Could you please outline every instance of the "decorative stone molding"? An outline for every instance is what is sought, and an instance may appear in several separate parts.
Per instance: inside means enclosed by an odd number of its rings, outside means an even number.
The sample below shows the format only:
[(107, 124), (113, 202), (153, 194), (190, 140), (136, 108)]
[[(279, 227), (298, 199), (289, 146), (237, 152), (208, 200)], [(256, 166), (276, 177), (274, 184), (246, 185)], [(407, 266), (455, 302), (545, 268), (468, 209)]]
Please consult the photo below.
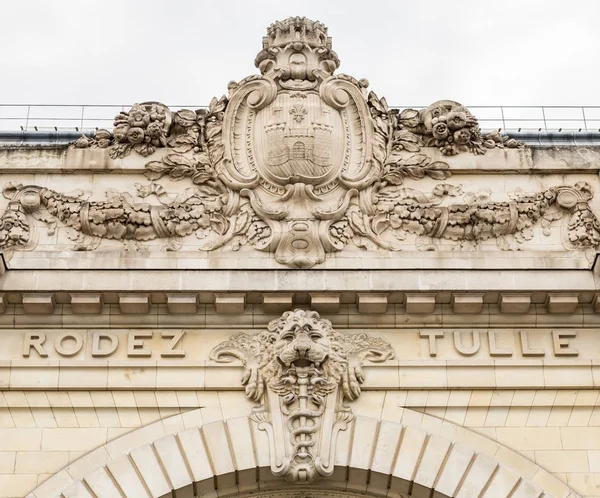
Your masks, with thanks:
[(167, 309), (169, 313), (178, 314), (193, 314), (197, 312), (198, 302), (198, 293), (167, 293), (166, 297), (167, 299)]
[(406, 312), (412, 314), (430, 314), (434, 312), (436, 299), (435, 294), (429, 293), (406, 293), (405, 298), (405, 302)]
[(356, 302), (357, 300), (357, 306), (359, 313), (380, 314), (387, 312), (389, 296), (387, 293), (357, 293)]
[[(147, 287), (145, 292), (125, 293), (112, 290), (80, 292), (57, 291), (53, 292), (20, 292), (12, 290), (9, 294), (0, 295), (0, 315), (19, 315), (21, 325), (27, 325), (27, 317), (32, 314), (31, 321), (40, 320), (34, 315), (51, 315), (45, 325), (49, 327), (58, 326), (65, 312), (70, 327), (79, 322), (83, 327), (91, 314), (110, 316), (133, 314), (140, 315), (139, 323), (128, 323), (131, 327), (151, 325), (151, 315), (192, 315), (185, 325), (196, 328), (206, 324), (197, 318), (215, 314), (248, 315), (259, 312), (269, 315), (278, 314), (299, 306), (330, 315), (348, 315), (353, 326), (352, 316), (356, 314), (397, 315), (430, 315), (435, 314), (465, 316), (465, 324), (469, 323), (468, 315), (532, 315), (538, 314), (590, 316), (600, 313), (599, 298), (586, 288), (579, 291), (534, 291), (536, 300), (532, 301), (532, 292), (499, 292), (495, 290), (475, 292), (444, 290), (437, 292), (408, 292), (400, 290), (381, 292), (374, 290), (315, 292), (302, 289), (295, 292), (166, 292)], [(416, 317), (406, 326), (420, 326)], [(596, 326), (596, 318), (591, 318), (588, 326)], [(524, 316), (515, 316), (515, 323), (520, 323)], [(566, 323), (561, 317), (556, 317), (556, 323)], [(453, 324), (462, 323), (455, 318)], [(502, 321), (509, 325), (508, 317)], [(182, 324), (187, 318), (181, 316)], [(96, 319), (97, 326), (103, 323)], [(425, 316), (422, 323), (428, 323)]]
[(546, 307), (549, 313), (566, 314), (574, 313), (579, 304), (579, 293), (548, 293), (546, 300)]
[(520, 293), (516, 294), (501, 293), (499, 297), (499, 308), (502, 313), (524, 314), (529, 312), (531, 307), (531, 293), (524, 294)]
[(93, 293), (70, 293), (71, 310), (75, 314), (97, 314), (101, 313), (103, 302), (103, 298), (101, 293)]
[(260, 403), (250, 416), (260, 429), (267, 432), (271, 446), (271, 469), (275, 476), (283, 476), (290, 482), (310, 483), (333, 473), (337, 433), (346, 429), (354, 417), (349, 407), (343, 405), (343, 399), (351, 401), (357, 399), (361, 392), (360, 385), (364, 380), (363, 361), (382, 362), (394, 357), (394, 351), (386, 341), (363, 334), (344, 335), (333, 330), (331, 322), (320, 318), (318, 312), (299, 310), (284, 313), (282, 317), (270, 322), (267, 331), (253, 335), (241, 332), (215, 348), (210, 355), (213, 361), (227, 362), (237, 359), (245, 364), (242, 379), (247, 398)]
[(340, 293), (325, 293), (312, 292), (310, 295), (310, 301), (311, 309), (320, 313), (338, 313), (340, 309)]
[(53, 293), (27, 293), (22, 295), (22, 303), (24, 311), (31, 314), (49, 314), (53, 313), (55, 306), (55, 298)]
[(215, 308), (217, 313), (232, 314), (241, 314), (245, 311), (246, 293), (215, 293)]
[(265, 434), (251, 426), (247, 416), (216, 421), (172, 434), (165, 434), (165, 425), (160, 421), (129, 433), (85, 455), (78, 461), (57, 473), (30, 493), (30, 498), (95, 498), (106, 495), (133, 498), (150, 492), (152, 496), (183, 495), (187, 493), (211, 497), (258, 493), (270, 498), (309, 498), (316, 495), (337, 498), (339, 493), (345, 496), (387, 496), (391, 497), (436, 495), (451, 496), (480, 496), (536, 498), (540, 496), (559, 498), (579, 498), (578, 494), (538, 465), (485, 437), (446, 421), (442, 426), (434, 417), (418, 414), (428, 431), (410, 423), (415, 417), (403, 417), (402, 413), (416, 415), (411, 410), (399, 408), (398, 422), (358, 416), (337, 446), (334, 475), (306, 488), (299, 488), (272, 474), (269, 465), (271, 448)]
[(150, 295), (146, 293), (141, 293), (137, 294), (119, 294), (119, 304), (120, 312), (124, 314), (145, 314), (149, 312), (150, 304)]
[(483, 306), (483, 301), (484, 293), (453, 293), (451, 303), (453, 312), (455, 313), (476, 314), (481, 313)]
[[(192, 235), (201, 240), (199, 250), (213, 251), (225, 246), (235, 251), (245, 245), (273, 254), (277, 263), (293, 268), (309, 268), (324, 262), (327, 254), (342, 251), (349, 244), (368, 250), (399, 251), (408, 234), (415, 237), (418, 250), (435, 250), (435, 238), (475, 245), (494, 238), (500, 250), (509, 250), (533, 238), (532, 228), (538, 225), (549, 236), (551, 223), (566, 214), (570, 216), (564, 243), (568, 249), (595, 249), (600, 241), (600, 226), (588, 203), (593, 196), (591, 187), (584, 183), (556, 186), (532, 193), (516, 192), (502, 201), (463, 191), (456, 184), (440, 183), (430, 192), (403, 185), (426, 177), (443, 183), (451, 174), (449, 163), (438, 159), (462, 153), (484, 154), (488, 149), (523, 147), (518, 141), (493, 133), (483, 136), (476, 118), (460, 103), (443, 99), (420, 111), (389, 109), (385, 99), (366, 91), (369, 81), (335, 73), (339, 63), (324, 26), (304, 18), (291, 18), (271, 25), (255, 63), (261, 73), (229, 85), (229, 96), (211, 100), (208, 109), (172, 111), (156, 102), (138, 104), (116, 116), (114, 131), (99, 130), (93, 140), (83, 136), (72, 147), (105, 149), (115, 158), (134, 153), (144, 157), (157, 155), (144, 165), (149, 184), (136, 184), (137, 192), (106, 191), (106, 200), (89, 200), (83, 191), (67, 194), (39, 185), (6, 185), (3, 194), (11, 202), (0, 219), (0, 248), (7, 254), (37, 247), (36, 220), (53, 233), (59, 226), (68, 228), (76, 251), (96, 250), (105, 239), (122, 241), (125, 250), (140, 250), (148, 240), (163, 239), (165, 251), (178, 251)], [(158, 180), (189, 181), (189, 186), (172, 197)]]
[(263, 311), (267, 314), (273, 314), (282, 313), (285, 311), (290, 310), (293, 306), (293, 299), (294, 293), (289, 293), (284, 292), (282, 293), (263, 293), (262, 297), (263, 301)]

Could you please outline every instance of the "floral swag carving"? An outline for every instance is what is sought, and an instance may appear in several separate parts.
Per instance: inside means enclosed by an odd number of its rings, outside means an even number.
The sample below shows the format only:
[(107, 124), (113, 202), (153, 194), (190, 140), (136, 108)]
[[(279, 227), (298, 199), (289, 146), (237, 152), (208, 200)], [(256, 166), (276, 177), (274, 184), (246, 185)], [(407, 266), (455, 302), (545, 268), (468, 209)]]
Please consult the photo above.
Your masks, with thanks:
[[(11, 202), (0, 220), (0, 246), (4, 251), (33, 249), (37, 241), (33, 219), (43, 222), (51, 233), (61, 224), (69, 227), (77, 250), (97, 249), (102, 239), (120, 240), (131, 249), (150, 239), (165, 239), (165, 250), (179, 250), (185, 237), (195, 234), (201, 241), (200, 250), (211, 251), (226, 245), (234, 250), (244, 245), (274, 254), (278, 263), (295, 268), (308, 268), (325, 261), (326, 254), (342, 250), (349, 242), (366, 249), (398, 251), (407, 234), (416, 234), (419, 249), (434, 249), (433, 239), (445, 239), (476, 244), (494, 238), (501, 249), (509, 249), (533, 237), (531, 230), (538, 222), (548, 236), (551, 222), (568, 213), (566, 245), (576, 249), (596, 248), (600, 241), (600, 227), (588, 204), (594, 193), (588, 184), (560, 185), (532, 194), (517, 192), (505, 201), (492, 201), (489, 196), (466, 193), (445, 181), (451, 176), (449, 165), (443, 158), (458, 154), (482, 154), (493, 148), (523, 148), (522, 144), (497, 132), (483, 136), (476, 118), (463, 106), (453, 101), (441, 100), (422, 110), (391, 110), (384, 99), (366, 91), (369, 82), (334, 73), (339, 63), (324, 25), (304, 18), (292, 18), (270, 25), (255, 63), (261, 73), (229, 85), (229, 98), (213, 99), (207, 109), (172, 111), (160, 103), (137, 104), (116, 116), (113, 131), (99, 130), (94, 137), (81, 136), (71, 147), (101, 149), (116, 159), (133, 153), (152, 159), (145, 164), (145, 175), (152, 184), (136, 184), (137, 196), (150, 202), (135, 201), (132, 194), (108, 191), (106, 201), (88, 200), (84, 193), (64, 194), (39, 185), (6, 185), (2, 193)], [(188, 181), (189, 187), (172, 199), (158, 180)], [(417, 181), (426, 177), (442, 182), (429, 193), (405, 186), (406, 180)]]
[(395, 357), (391, 345), (382, 339), (370, 337), (363, 333), (346, 335), (335, 331), (329, 321), (321, 318), (316, 311), (293, 310), (270, 322), (266, 331), (256, 334), (238, 333), (229, 340), (218, 345), (211, 353), (211, 360), (219, 362), (241, 361), (244, 367), (242, 381), (248, 398), (259, 403), (250, 416), (260, 429), (267, 432), (271, 446), (271, 471), (278, 476), (283, 476), (291, 482), (309, 483), (332, 474), (337, 433), (346, 429), (354, 416), (349, 407), (343, 405), (343, 400), (356, 400), (361, 394), (360, 385), (366, 380), (362, 367), (365, 360), (382, 362)]

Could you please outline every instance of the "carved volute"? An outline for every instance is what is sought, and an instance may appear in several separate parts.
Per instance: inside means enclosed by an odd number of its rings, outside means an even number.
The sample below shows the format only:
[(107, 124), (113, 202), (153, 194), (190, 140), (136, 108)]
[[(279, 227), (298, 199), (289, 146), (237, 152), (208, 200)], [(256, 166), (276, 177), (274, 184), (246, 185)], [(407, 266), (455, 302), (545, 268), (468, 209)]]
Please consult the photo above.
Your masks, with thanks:
[(251, 416), (261, 429), (267, 432), (271, 442), (271, 469), (275, 475), (284, 477), (291, 482), (310, 483), (333, 473), (336, 440), (338, 431), (346, 429), (355, 416), (343, 402), (358, 399), (365, 376), (362, 368), (364, 361), (381, 362), (394, 358), (394, 351), (387, 341), (362, 334), (343, 334), (334, 330), (329, 320), (322, 319), (317, 312), (298, 309), (284, 313), (281, 317), (270, 322), (266, 331), (255, 334), (240, 333), (215, 348), (210, 355), (212, 360), (222, 362), (238, 360), (245, 366), (241, 381), (248, 398), (258, 403)]
[[(260, 73), (229, 84), (229, 96), (213, 99), (207, 109), (172, 111), (156, 101), (138, 104), (116, 116), (113, 130), (98, 130), (93, 137), (84, 136), (70, 146), (74, 149), (93, 149), (116, 160), (132, 155), (143, 162), (149, 184), (136, 184), (137, 192), (106, 192), (106, 200), (89, 200), (84, 192), (65, 194), (40, 185), (6, 184), (2, 193), (11, 202), (0, 220), (0, 246), (8, 258), (13, 250), (33, 250), (37, 243), (36, 225), (45, 224), (50, 234), (60, 225), (69, 229), (77, 250), (95, 250), (108, 238), (139, 249), (152, 239), (165, 239), (164, 250), (177, 251), (195, 239), (194, 251), (238, 250), (242, 245), (273, 254), (277, 264), (301, 270), (322, 264), (330, 254), (344, 250), (349, 244), (371, 251), (401, 251), (408, 236), (419, 250), (436, 250), (444, 240), (477, 247), (488, 240), (496, 240), (497, 250), (512, 250), (534, 238), (533, 229), (550, 236), (552, 223), (563, 218), (562, 242), (566, 249), (594, 250), (600, 242), (600, 226), (588, 203), (594, 197), (590, 184), (551, 185), (534, 192), (502, 192), (502, 198), (465, 191), (461, 184), (448, 183), (453, 170), (449, 162), (455, 156), (482, 156), (488, 151), (521, 153), (525, 145), (496, 131), (483, 135), (476, 117), (459, 102), (440, 100), (423, 109), (390, 109), (385, 99), (367, 91), (368, 81), (334, 73), (340, 64), (325, 25), (302, 17), (293, 17), (270, 25), (255, 63)], [(167, 195), (167, 179), (189, 184), (176, 195)], [(417, 189), (420, 179), (429, 187)]]

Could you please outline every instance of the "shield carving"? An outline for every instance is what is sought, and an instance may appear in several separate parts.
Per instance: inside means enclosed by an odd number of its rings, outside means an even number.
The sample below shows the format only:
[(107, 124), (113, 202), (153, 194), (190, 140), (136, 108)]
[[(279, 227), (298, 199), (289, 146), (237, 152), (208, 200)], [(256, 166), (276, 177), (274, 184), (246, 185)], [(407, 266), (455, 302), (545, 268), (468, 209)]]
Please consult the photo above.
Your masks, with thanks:
[(300, 182), (313, 185), (317, 185), (329, 181), (338, 175), (343, 166), (344, 157), (349, 157), (350, 137), (344, 127), (340, 113), (324, 102), (316, 92), (286, 92), (279, 92), (273, 103), (255, 114), (253, 126), (253, 139), (246, 143), (248, 156), (254, 156), (259, 173), (269, 181), (281, 185)]
[(341, 181), (349, 184), (366, 176), (369, 165), (366, 159), (370, 156), (372, 129), (364, 97), (358, 84), (347, 77), (332, 76), (309, 90), (290, 90), (279, 86), (277, 81), (266, 78), (253, 78), (237, 87), (228, 107), (224, 122), (224, 140), (228, 179), (232, 180), (231, 186), (238, 189), (259, 184), (268, 192), (284, 194), (286, 185), (299, 184), (312, 185), (317, 194), (326, 192), (337, 186)]
[(250, 204), (253, 213), (268, 226), (268, 234), (257, 248), (274, 253), (277, 261), (290, 267), (307, 268), (324, 261), (326, 253), (341, 250), (345, 244), (343, 227), (332, 228), (335, 223), (342, 222), (349, 205), (360, 191), (375, 181), (382, 165), (373, 160), (373, 127), (366, 100), (366, 84), (348, 76), (333, 74), (339, 62), (322, 25), (302, 18), (285, 22), (270, 29), (255, 63), (263, 73), (230, 85), (230, 100), (223, 119), (223, 136), (224, 156), (219, 178), (240, 195), (232, 202)]

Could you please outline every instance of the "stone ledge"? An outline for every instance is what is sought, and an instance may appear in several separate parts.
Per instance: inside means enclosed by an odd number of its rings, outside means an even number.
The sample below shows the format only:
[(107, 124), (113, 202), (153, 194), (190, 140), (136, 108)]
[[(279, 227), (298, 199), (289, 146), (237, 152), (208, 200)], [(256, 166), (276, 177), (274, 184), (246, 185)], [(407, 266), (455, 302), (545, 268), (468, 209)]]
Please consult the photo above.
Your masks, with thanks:
[(185, 292), (338, 292), (350, 291), (359, 292), (439, 292), (443, 291), (482, 292), (488, 291), (501, 292), (594, 292), (600, 289), (600, 283), (596, 285), (594, 273), (591, 269), (579, 270), (478, 270), (426, 270), (422, 269), (402, 270), (389, 269), (385, 270), (368, 269), (358, 270), (192, 270), (132, 270), (115, 272), (110, 270), (18, 270), (10, 269), (2, 275), (2, 287), (4, 292)]
[[(397, 406), (422, 409), (431, 408), (448, 408), (463, 407), (489, 409), (503, 407), (533, 409), (551, 407), (562, 407), (582, 409), (596, 408), (598, 395), (597, 391), (588, 389), (575, 390), (569, 389), (556, 390), (552, 389), (538, 390), (510, 389), (449, 389), (445, 390), (392, 390), (388, 393), (393, 394)], [(177, 408), (184, 409), (206, 407), (208, 397), (214, 396), (214, 391), (196, 390), (177, 391), (173, 390), (164, 390), (156, 392), (145, 390), (66, 390), (54, 391), (32, 390), (5, 390), (0, 393), (0, 402), (3, 408), (28, 408), (32, 410), (48, 408), (134, 408)], [(244, 397), (243, 391), (239, 390), (232, 393)]]
[[(577, 133), (565, 132), (551, 135), (539, 133), (535, 141), (528, 135), (528, 149), (498, 149), (488, 150), (485, 155), (460, 154), (456, 156), (444, 156), (435, 148), (428, 148), (427, 151), (434, 161), (441, 160), (448, 162), (453, 173), (472, 174), (483, 172), (488, 174), (575, 173), (588, 173), (600, 170), (600, 152), (594, 140), (587, 137), (577, 138)], [(62, 144), (59, 148), (44, 150), (41, 146), (44, 140), (40, 139), (35, 150), (36, 155), (32, 158), (32, 147), (28, 146), (7, 148), (0, 146), (0, 159), (5, 173), (16, 174), (41, 173), (45, 174), (78, 173), (109, 173), (144, 174), (144, 164), (148, 161), (156, 161), (173, 152), (172, 148), (160, 148), (147, 159), (132, 154), (123, 158), (111, 159), (107, 149), (86, 149), (68, 148)], [(570, 153), (571, 146), (587, 147), (586, 157), (580, 157)], [(30, 156), (28, 161), (22, 161), (24, 151)], [(48, 140), (48, 144), (56, 144), (57, 140)], [(515, 134), (515, 138), (519, 139), (519, 134)], [(568, 162), (563, 158), (568, 155)]]
[[(410, 251), (388, 252), (365, 250), (351, 253), (332, 253), (327, 256), (322, 268), (309, 271), (324, 271), (335, 270), (356, 271), (388, 269), (393, 270), (516, 270), (589, 270), (593, 264), (581, 251), (483, 251), (461, 252), (458, 259), (455, 251)], [(142, 256), (136, 253), (97, 250), (88, 252), (48, 251), (15, 252), (7, 265), (10, 271), (23, 270), (124, 270), (167, 270), (171, 271), (194, 270), (232, 271), (244, 269), (251, 271), (287, 269), (268, 254), (254, 253), (243, 259), (236, 253), (210, 253), (190, 250), (174, 252), (148, 251)]]
[[(1, 388), (10, 391), (96, 390), (183, 391), (214, 391), (223, 390), (244, 391), (241, 384), (242, 366), (238, 363), (221, 365), (208, 361), (190, 361), (114, 360), (94, 362), (90, 361), (40, 361), (15, 360), (0, 362), (0, 379), (6, 379)], [(387, 389), (431, 390), (444, 389), (549, 389), (553, 390), (600, 389), (600, 361), (584, 360), (569, 361), (497, 360), (416, 360), (412, 361), (389, 361), (383, 364), (369, 364), (364, 367), (367, 383), (362, 387), (364, 391)]]

